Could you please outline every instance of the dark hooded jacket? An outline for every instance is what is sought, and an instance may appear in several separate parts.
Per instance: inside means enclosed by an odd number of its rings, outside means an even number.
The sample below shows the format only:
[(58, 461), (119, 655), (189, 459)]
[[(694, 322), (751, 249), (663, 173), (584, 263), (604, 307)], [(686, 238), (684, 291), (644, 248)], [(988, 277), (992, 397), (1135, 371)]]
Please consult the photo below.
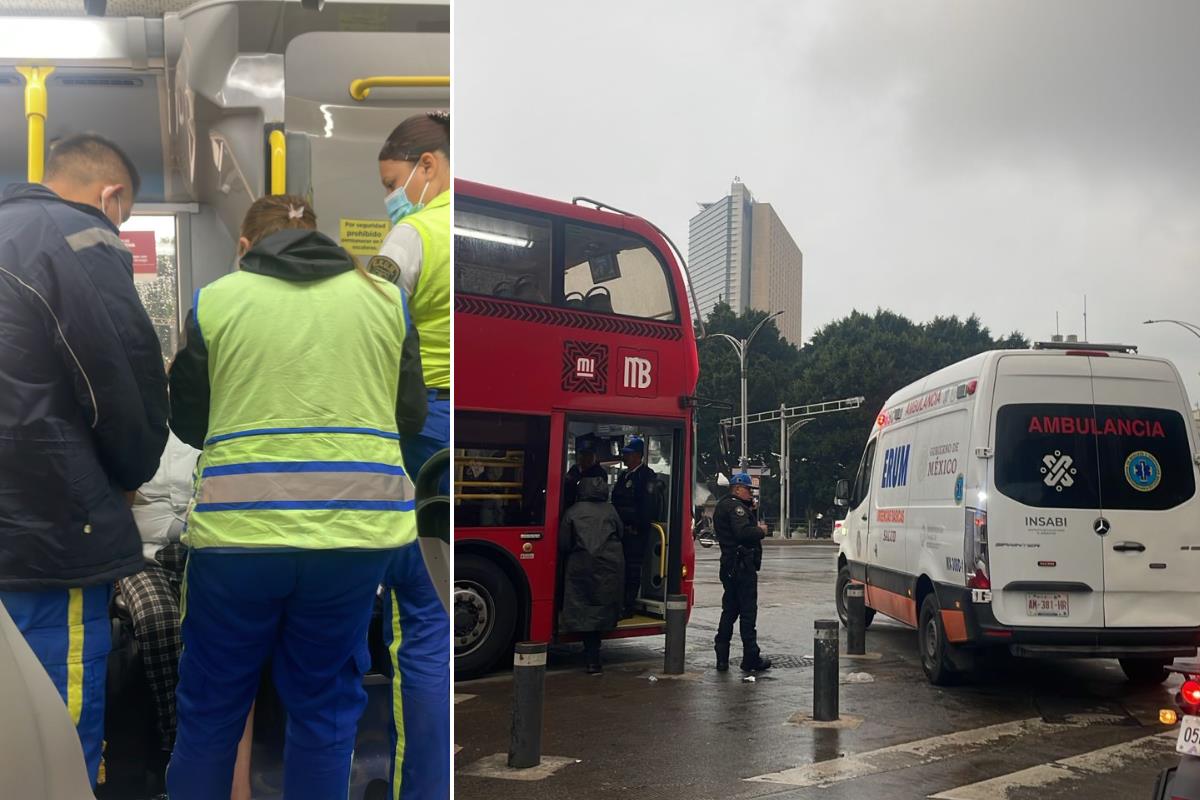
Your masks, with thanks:
[[(315, 230), (287, 229), (264, 237), (240, 259), (240, 269), (294, 283), (316, 282), (355, 269), (355, 264), (348, 253), (325, 235)], [(177, 355), (170, 372), (171, 400), (170, 427), (181, 440), (198, 449), (203, 449), (208, 429), (211, 391), (208, 352), (197, 321), (194, 301), (185, 324), (185, 347)], [(424, 426), (428, 402), (422, 372), (419, 341), (416, 327), (410, 324), (406, 332), (397, 396), (396, 417), (398, 432), (410, 435), (419, 433)]]
[(584, 477), (578, 481), (578, 501), (566, 511), (560, 523), (559, 548), (565, 562), (564, 573), (563, 607), (560, 619), (560, 632), (569, 633), (613, 630), (618, 622), (623, 603), (624, 579), (624, 559), (621, 541), (623, 526), (617, 511), (609, 501), (606, 478)]
[(123, 492), (135, 490), (155, 474), (167, 437), (167, 391), (161, 346), (134, 287), (132, 259), (111, 222), (93, 207), (67, 201), (42, 185), (12, 184), (0, 196), (0, 590), (33, 591), (108, 583), (143, 569), (140, 538)]

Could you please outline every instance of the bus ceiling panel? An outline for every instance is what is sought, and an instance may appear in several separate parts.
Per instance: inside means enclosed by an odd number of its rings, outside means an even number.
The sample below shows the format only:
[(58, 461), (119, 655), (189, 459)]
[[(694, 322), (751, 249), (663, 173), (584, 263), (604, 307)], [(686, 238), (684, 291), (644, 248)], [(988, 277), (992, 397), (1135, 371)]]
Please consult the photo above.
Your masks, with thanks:
[[(108, 137), (120, 145), (135, 163), (143, 180), (139, 202), (162, 202), (165, 198), (164, 97), (162, 72), (113, 69), (62, 68), (55, 71), (47, 82), (46, 144), (49, 148), (58, 140), (74, 134), (92, 132)], [(11, 68), (0, 67), (0, 175), (7, 179), (25, 180), (27, 159), (26, 121), (24, 114), (24, 83)]]
[(327, 0), (320, 11), (303, 8), (299, 0), (206, 0), (194, 4), (185, 11), (165, 16), (168, 28), (168, 50), (173, 60), (178, 57), (184, 33), (203, 30), (218, 27), (231, 35), (238, 51), (283, 54), (292, 41), (307, 34), (320, 32), (355, 33), (403, 33), (450, 34), (450, 0), (426, 0), (422, 2), (407, 2), (392, 0)]
[[(5, 0), (0, 6), (0, 16), (77, 17), (86, 16), (85, 0)], [(122, 17), (141, 17), (156, 18), (168, 13), (181, 11), (194, 4), (196, 0), (107, 0), (105, 14), (107, 18)]]
[(391, 32), (383, 33), (325, 32), (302, 35), (289, 44), (286, 54), (286, 80), (289, 100), (301, 98), (333, 106), (413, 108), (448, 108), (449, 87), (373, 88), (366, 100), (358, 101), (351, 98), (348, 90), (353, 80), (377, 76), (445, 76), (450, 74), (450, 39), (448, 34)]
[(1, 15), (3, 19), (0, 29), (0, 66), (45, 65), (60, 68), (70, 66), (93, 67), (124, 67), (138, 69), (162, 66), (164, 51), (164, 26), (161, 20), (149, 20), (137, 17), (113, 18), (12, 17)]

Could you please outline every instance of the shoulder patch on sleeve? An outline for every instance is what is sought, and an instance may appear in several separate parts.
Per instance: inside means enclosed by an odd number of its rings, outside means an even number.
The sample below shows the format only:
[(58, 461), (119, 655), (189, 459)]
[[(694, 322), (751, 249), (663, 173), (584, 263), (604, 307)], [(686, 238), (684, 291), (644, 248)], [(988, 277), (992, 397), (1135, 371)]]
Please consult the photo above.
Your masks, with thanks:
[(392, 258), (382, 255), (375, 255), (368, 261), (367, 270), (370, 273), (393, 283), (398, 283), (401, 273), (400, 267)]
[(739, 516), (746, 516), (746, 510), (740, 506), (735, 509), (735, 513)]

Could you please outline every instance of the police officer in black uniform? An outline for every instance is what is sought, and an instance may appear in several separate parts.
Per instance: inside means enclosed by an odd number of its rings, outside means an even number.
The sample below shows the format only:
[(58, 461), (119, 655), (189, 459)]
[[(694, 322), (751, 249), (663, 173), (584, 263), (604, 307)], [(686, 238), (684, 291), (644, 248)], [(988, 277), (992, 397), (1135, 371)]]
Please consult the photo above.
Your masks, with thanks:
[(578, 499), (578, 483), (582, 478), (591, 477), (603, 478), (607, 483), (608, 474), (604, 467), (598, 463), (598, 444), (594, 436), (587, 435), (579, 437), (576, 441), (576, 462), (567, 472), (564, 481), (563, 508), (568, 510)]
[(642, 563), (650, 536), (655, 502), (654, 491), (658, 476), (644, 463), (645, 443), (641, 438), (633, 437), (621, 451), (626, 468), (620, 475), (612, 491), (612, 502), (619, 514), (625, 527), (625, 534), (622, 539), (625, 561), (624, 619), (632, 616), (641, 580)]
[(761, 566), (764, 531), (758, 522), (752, 499), (752, 478), (745, 472), (734, 474), (731, 479), (731, 493), (719, 502), (714, 513), (714, 527), (721, 550), (720, 577), (724, 590), (721, 615), (715, 642), (718, 671), (727, 671), (734, 621), (739, 619), (743, 653), (741, 667), (744, 672), (756, 672), (771, 669), (771, 660), (762, 658), (756, 636), (757, 600), (757, 574)]

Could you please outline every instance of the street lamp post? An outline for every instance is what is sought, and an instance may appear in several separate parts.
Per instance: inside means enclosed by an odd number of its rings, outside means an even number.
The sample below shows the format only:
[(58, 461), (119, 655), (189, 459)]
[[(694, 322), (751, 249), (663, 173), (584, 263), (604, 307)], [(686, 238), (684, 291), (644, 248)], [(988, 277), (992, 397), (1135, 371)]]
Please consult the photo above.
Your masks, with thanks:
[(770, 314), (762, 320), (758, 324), (745, 339), (738, 339), (728, 334), (718, 333), (709, 334), (710, 337), (718, 337), (724, 339), (733, 347), (739, 358), (740, 376), (741, 410), (741, 443), (739, 461), (739, 468), (744, 472), (748, 466), (747, 413), (747, 384), (746, 357), (749, 345), (753, 339), (767, 322), (785, 312), (781, 310)]
[(790, 513), (791, 509), (790, 494), (791, 473), (790, 460), (790, 444), (792, 435), (805, 425), (813, 421), (811, 418), (799, 420), (788, 426), (781, 413), (781, 448), (783, 455), (781, 469), (781, 523), (785, 538), (790, 538)]
[(1172, 319), (1146, 320), (1143, 324), (1171, 323), (1178, 325), (1199, 338), (1200, 338), (1200, 326), (1193, 323)]

